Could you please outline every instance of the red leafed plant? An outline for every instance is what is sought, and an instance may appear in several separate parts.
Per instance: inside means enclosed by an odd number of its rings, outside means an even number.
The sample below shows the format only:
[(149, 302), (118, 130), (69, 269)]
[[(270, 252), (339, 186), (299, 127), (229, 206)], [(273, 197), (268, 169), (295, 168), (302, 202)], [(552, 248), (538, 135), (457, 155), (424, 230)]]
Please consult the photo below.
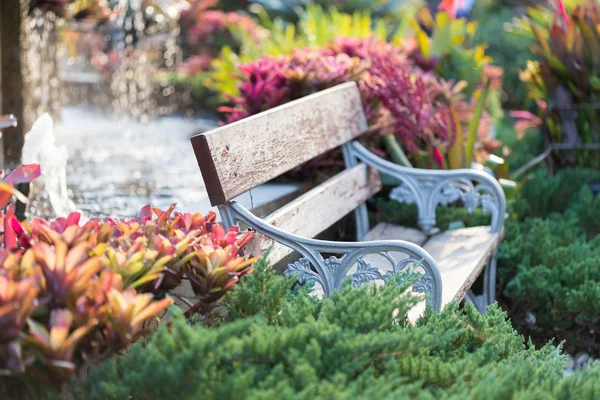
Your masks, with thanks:
[[(449, 107), (433, 99), (424, 80), (420, 76), (411, 77), (406, 70), (395, 68), (394, 64), (384, 57), (373, 58), (373, 63), (370, 70), (371, 77), (369, 84), (374, 93), (386, 110), (385, 116), (380, 117), (381, 130), (385, 133), (394, 133), (403, 139), (404, 144), (409, 152), (415, 153), (425, 146), (429, 152), (440, 146), (449, 147), (455, 138), (455, 124)], [(424, 144), (419, 144), (420, 140)]]
[(219, 9), (214, 9), (218, 4), (218, 0), (189, 0), (190, 7), (182, 12), (178, 21), (181, 32), (181, 46), (184, 62), (177, 67), (177, 73), (174, 78), (176, 82), (183, 82), (192, 85), (193, 89), (200, 91), (204, 90), (204, 76), (213, 69), (212, 62), (214, 58), (218, 56), (223, 46), (238, 52), (242, 45), (240, 37), (244, 37), (253, 42), (261, 42), (268, 34), (267, 30), (263, 28), (250, 16), (236, 12), (226, 12)]
[(241, 80), (239, 88), (240, 96), (232, 99), (233, 107), (219, 107), (220, 111), (228, 113), (226, 122), (232, 122), (277, 106), (290, 101), (344, 82), (357, 79), (366, 67), (358, 58), (354, 58), (342, 53), (338, 54), (327, 54), (317, 51), (296, 51), (293, 55), (276, 58), (266, 57), (246, 65), (240, 66), (239, 71)]
[(318, 91), (348, 81), (357, 81), (371, 129), (387, 136), (394, 135), (413, 157), (420, 155), (430, 159), (430, 167), (445, 168), (449, 151), (456, 139), (458, 130), (465, 130), (474, 112), (474, 106), (466, 101), (460, 92), (465, 85), (441, 80), (431, 73), (422, 71), (408, 56), (405, 49), (372, 37), (363, 39), (349, 38), (337, 38), (332, 45), (320, 50), (297, 50), (293, 55), (276, 58), (267, 57), (239, 67), (240, 75), (239, 96), (231, 99), (233, 106), (219, 108), (224, 112), (228, 123), (235, 121)]
[(183, 280), (189, 280), (194, 292), (187, 297), (195, 299), (194, 303), (187, 301), (190, 306), (189, 314), (218, 299), (245, 274), (249, 273), (254, 259), (241, 256), (240, 252), (252, 238), (252, 232), (240, 236), (237, 226), (226, 231), (215, 222), (216, 215), (186, 214), (174, 212), (174, 205), (165, 211), (145, 206), (134, 219), (91, 219), (83, 224), (78, 213), (51, 221), (38, 218), (20, 223), (14, 216), (10, 207), (3, 217), (5, 227), (0, 255), (0, 374), (28, 379), (34, 377), (59, 387), (69, 379), (80, 365), (86, 362), (105, 358), (129, 345), (148, 329), (145, 322), (167, 308), (173, 301), (165, 295), (182, 284)]

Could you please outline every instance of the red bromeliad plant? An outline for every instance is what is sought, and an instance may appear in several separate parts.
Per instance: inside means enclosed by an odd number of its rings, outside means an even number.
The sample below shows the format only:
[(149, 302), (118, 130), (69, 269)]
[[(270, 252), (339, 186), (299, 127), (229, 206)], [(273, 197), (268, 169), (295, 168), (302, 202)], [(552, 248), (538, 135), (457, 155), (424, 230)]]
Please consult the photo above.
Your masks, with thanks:
[(420, 77), (411, 78), (407, 71), (400, 69), (396, 69), (393, 63), (384, 58), (374, 58), (370, 73), (371, 77), (370, 84), (375, 96), (379, 99), (385, 110), (385, 114), (379, 118), (380, 128), (383, 134), (391, 133), (400, 137), (409, 153), (418, 153), (420, 148), (425, 147), (429, 154), (433, 154), (439, 168), (444, 166), (438, 149), (452, 144), (456, 135), (455, 129), (456, 125), (449, 107), (431, 98), (425, 81)]
[[(218, 6), (219, 0), (188, 0), (190, 7), (182, 12), (178, 21), (180, 29), (181, 47), (184, 61), (177, 66), (176, 73), (165, 72), (164, 77), (168, 80), (189, 87), (199, 100), (211, 102), (206, 96), (207, 88), (205, 82), (209, 74), (218, 69), (213, 66), (213, 61), (219, 54), (224, 47), (237, 52), (242, 47), (244, 40), (259, 42), (267, 36), (268, 32), (247, 15), (236, 12), (227, 12), (214, 8)], [(222, 100), (217, 100), (218, 104), (222, 104)]]
[(200, 295), (204, 302), (213, 302), (221, 298), (231, 286), (239, 281), (239, 277), (251, 272), (250, 266), (256, 259), (245, 259), (239, 256), (239, 252), (253, 239), (253, 233), (248, 232), (238, 238), (238, 227), (233, 227), (227, 232), (219, 225), (213, 225), (212, 231), (200, 240), (193, 243), (193, 257), (189, 259), (189, 264), (186, 268), (186, 275), (190, 281), (194, 292)]
[(234, 107), (219, 107), (220, 111), (227, 113), (227, 122), (232, 122), (260, 112), (349, 80), (356, 80), (366, 66), (357, 58), (353, 58), (345, 54), (326, 54), (316, 51), (297, 51), (293, 55), (276, 58), (267, 57), (243, 66), (239, 68), (241, 82), (239, 88), (240, 96), (232, 99)]
[[(466, 167), (473, 160), (481, 161), (500, 144), (488, 138), (489, 117), (480, 106), (486, 103), (486, 90), (482, 90), (478, 97), (467, 101), (462, 91), (467, 83), (440, 80), (432, 71), (425, 71), (410, 53), (410, 49), (388, 43), (373, 37), (363, 38), (337, 38), (332, 45), (320, 50), (297, 50), (293, 55), (276, 58), (267, 57), (239, 67), (239, 96), (231, 99), (233, 106), (220, 108), (226, 115), (226, 121), (230, 123), (346, 81), (356, 81), (360, 89), (366, 114), (372, 131), (380, 133), (389, 156), (397, 163), (408, 165), (412, 163), (433, 168), (455, 168)], [(485, 70), (485, 87), (498, 87), (501, 81), (501, 73), (491, 67)], [(402, 144), (409, 154), (410, 162), (396, 141)]]
[[(0, 345), (0, 372), (4, 375), (39, 379), (59, 387), (70, 378), (77, 366), (85, 360), (108, 355), (119, 350), (136, 338), (141, 332), (138, 325), (131, 325), (126, 337), (110, 327), (116, 311), (108, 300), (107, 293), (116, 290), (113, 285), (107, 285), (101, 259), (90, 251), (89, 243), (83, 242), (70, 247), (60, 235), (52, 233), (52, 245), (46, 242), (32, 243), (28, 250), (0, 250), (5, 262), (0, 269), (0, 319), (3, 333)], [(139, 309), (130, 310), (133, 317), (147, 319), (172, 304), (172, 299), (163, 299)], [(142, 296), (131, 289), (133, 296)], [(121, 337), (119, 341), (113, 340), (115, 336)]]
[(185, 214), (174, 212), (174, 205), (166, 211), (144, 207), (136, 218), (123, 220), (95, 219), (82, 223), (78, 212), (51, 222), (40, 218), (20, 223), (9, 210), (3, 218), (5, 227), (0, 255), (0, 373), (11, 376), (32, 377), (60, 386), (70, 378), (78, 366), (87, 360), (102, 359), (127, 346), (144, 332), (145, 322), (167, 308), (173, 301), (164, 295), (188, 279), (196, 295), (196, 302), (187, 314), (197, 311), (201, 306), (218, 300), (243, 275), (250, 272), (254, 260), (241, 256), (240, 252), (252, 238), (252, 233), (238, 235), (238, 227), (226, 231), (214, 221), (217, 215)]

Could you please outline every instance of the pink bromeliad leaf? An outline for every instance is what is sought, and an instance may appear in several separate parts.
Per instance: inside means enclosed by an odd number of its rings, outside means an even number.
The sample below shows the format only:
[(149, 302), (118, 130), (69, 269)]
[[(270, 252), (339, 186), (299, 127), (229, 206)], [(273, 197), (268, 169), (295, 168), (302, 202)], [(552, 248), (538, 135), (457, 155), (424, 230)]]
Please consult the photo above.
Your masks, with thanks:
[(141, 209), (139, 215), (138, 213), (138, 218), (143, 221), (150, 220), (152, 217), (152, 209), (150, 205), (151, 204), (148, 204)]
[(214, 239), (216, 243), (220, 243), (221, 240), (225, 237), (225, 233), (224, 228), (220, 225), (215, 224), (212, 228), (212, 232), (214, 236)]
[(4, 233), (3, 244), (6, 249), (12, 249), (16, 248), (17, 242), (17, 238), (15, 233), (12, 227), (12, 220), (14, 217), (13, 207), (9, 205), (4, 221)]
[(557, 9), (558, 13), (566, 26), (568, 26), (570, 22), (569, 18), (567, 14), (565, 5), (563, 1), (561, 0), (557, 0)]
[(232, 226), (225, 235), (226, 245), (231, 245), (235, 243), (239, 232), (239, 227), (235, 226)]
[(19, 243), (23, 248), (27, 249), (31, 247), (31, 243), (30, 238), (26, 231), (16, 217), (13, 217), (9, 222), (11, 225), (13, 231), (18, 239)]
[(51, 226), (56, 232), (62, 233), (69, 227), (74, 225), (78, 225), (80, 220), (81, 214), (77, 212), (71, 212), (67, 218), (61, 217), (51, 222)]
[(39, 164), (29, 164), (18, 168), (13, 171), (6, 176), (3, 180), (4, 183), (10, 183), (14, 184), (19, 183), (27, 183), (31, 182), (37, 178), (41, 175), (41, 170)]

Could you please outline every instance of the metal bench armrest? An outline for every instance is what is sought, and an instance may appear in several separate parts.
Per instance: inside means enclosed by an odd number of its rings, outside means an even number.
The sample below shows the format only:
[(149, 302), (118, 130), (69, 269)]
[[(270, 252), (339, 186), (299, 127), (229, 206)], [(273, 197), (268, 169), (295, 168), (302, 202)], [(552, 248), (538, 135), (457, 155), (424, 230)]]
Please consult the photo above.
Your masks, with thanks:
[[(389, 240), (366, 242), (342, 242), (318, 240), (294, 235), (281, 230), (267, 223), (236, 202), (230, 202), (220, 207), (222, 217), (228, 226), (240, 221), (260, 233), (300, 253), (302, 257), (297, 261), (288, 265), (288, 272), (298, 274), (298, 281), (305, 282), (313, 281), (321, 285), (326, 296), (330, 296), (334, 291), (339, 289), (346, 277), (351, 275), (354, 285), (358, 286), (366, 282), (379, 280), (386, 281), (391, 274), (410, 271), (422, 274), (413, 285), (413, 292), (428, 294), (428, 300), (436, 312), (441, 310), (442, 281), (439, 270), (430, 254), (420, 247), (412, 243), (398, 240)], [(372, 266), (364, 258), (371, 254), (377, 254), (388, 263), (389, 272), (384, 274), (377, 266)], [(391, 253), (402, 253), (404, 257), (396, 260)], [(357, 270), (349, 275), (348, 274), (353, 265), (357, 265)], [(323, 253), (336, 255), (323, 257)]]
[(400, 180), (402, 184), (391, 191), (390, 195), (391, 199), (410, 204), (416, 204), (418, 208), (419, 226), (426, 232), (430, 232), (436, 224), (435, 210), (438, 205), (447, 205), (460, 201), (470, 214), (479, 207), (491, 214), (491, 232), (502, 232), (506, 209), (506, 202), (504, 193), (501, 186), (494, 177), (482, 171), (471, 169), (441, 170), (431, 170), (403, 167), (383, 159), (374, 154), (357, 142), (349, 142), (345, 150), (348, 154), (384, 174)]

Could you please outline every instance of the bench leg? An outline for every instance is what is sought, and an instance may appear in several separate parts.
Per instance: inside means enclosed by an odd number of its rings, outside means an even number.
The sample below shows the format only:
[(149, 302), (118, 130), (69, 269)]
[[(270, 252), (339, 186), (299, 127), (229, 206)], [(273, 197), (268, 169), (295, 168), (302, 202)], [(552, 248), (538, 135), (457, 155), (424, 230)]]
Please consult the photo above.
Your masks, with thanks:
[(495, 288), (496, 282), (496, 270), (497, 266), (496, 261), (496, 252), (494, 254), (486, 266), (483, 273), (483, 294), (477, 295), (471, 291), (469, 291), (464, 299), (473, 303), (479, 312), (485, 312), (487, 306), (495, 302), (496, 298)]

